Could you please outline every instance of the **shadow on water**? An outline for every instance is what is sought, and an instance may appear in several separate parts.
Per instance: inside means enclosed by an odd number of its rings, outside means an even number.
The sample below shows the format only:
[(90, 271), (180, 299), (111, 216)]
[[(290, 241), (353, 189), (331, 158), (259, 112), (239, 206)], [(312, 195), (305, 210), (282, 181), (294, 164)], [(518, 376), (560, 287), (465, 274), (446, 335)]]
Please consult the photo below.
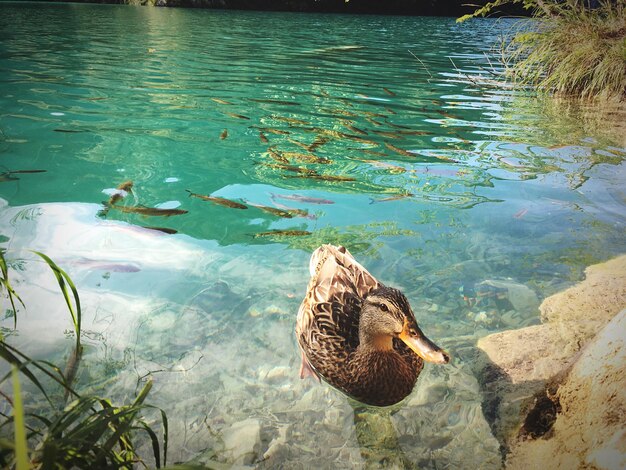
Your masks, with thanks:
[(556, 393), (560, 383), (565, 379), (572, 366), (568, 367), (547, 380), (532, 380), (514, 383), (509, 375), (504, 369), (493, 362), (484, 351), (478, 348), (474, 348), (475, 357), (473, 367), (481, 392), (481, 402), (483, 414), (494, 436), (498, 441), (500, 445), (499, 449), (504, 463), (507, 454), (515, 443), (522, 440), (534, 440), (545, 436), (548, 437), (560, 409), (559, 399)]

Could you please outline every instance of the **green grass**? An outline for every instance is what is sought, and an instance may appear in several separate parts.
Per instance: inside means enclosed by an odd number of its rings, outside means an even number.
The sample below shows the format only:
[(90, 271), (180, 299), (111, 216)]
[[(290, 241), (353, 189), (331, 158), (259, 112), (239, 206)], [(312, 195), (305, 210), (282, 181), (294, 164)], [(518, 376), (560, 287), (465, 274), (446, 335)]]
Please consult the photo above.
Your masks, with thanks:
[[(507, 73), (513, 80), (559, 96), (575, 97), (586, 99), (621, 102), (626, 102), (626, 0), (603, 0), (598, 8), (588, 9), (582, 0), (549, 1), (524, 0), (524, 7), (535, 10), (530, 24), (525, 24), (525, 30), (512, 35), (503, 47), (503, 60), (507, 67)], [(499, 0), (459, 20), (463, 21), (474, 16), (484, 16), (503, 3), (521, 3), (521, 0)]]
[[(10, 415), (0, 414), (0, 436), (6, 436), (10, 427), (13, 431), (13, 439), (0, 437), (0, 468), (14, 468), (18, 470), (65, 468), (134, 468), (139, 465), (146, 467), (150, 466), (137, 452), (134, 440), (140, 434), (144, 434), (151, 445), (153, 462), (149, 463), (160, 469), (167, 461), (168, 421), (164, 411), (144, 403), (153, 384), (149, 380), (131, 404), (115, 406), (110, 400), (94, 396), (82, 396), (72, 388), (82, 353), (82, 346), (80, 340), (82, 314), (78, 292), (70, 277), (46, 255), (36, 252), (53, 271), (70, 313), (76, 334), (76, 342), (64, 371), (48, 361), (33, 360), (0, 337), (0, 358), (11, 365), (11, 372), (0, 378), (0, 386), (11, 377), (13, 384), (13, 399), (0, 390), (0, 397), (7, 400), (14, 412)], [(38, 413), (27, 412), (22, 400), (19, 373), (29, 381), (45, 400), (43, 410)], [(0, 251), (0, 287), (4, 288), (16, 315), (14, 298), (21, 300), (10, 285), (7, 264)], [(148, 423), (142, 414), (155, 410), (160, 413), (161, 431), (157, 432)], [(59, 386), (66, 392), (64, 400), (56, 399), (52, 388)], [(72, 402), (64, 406), (70, 396)]]

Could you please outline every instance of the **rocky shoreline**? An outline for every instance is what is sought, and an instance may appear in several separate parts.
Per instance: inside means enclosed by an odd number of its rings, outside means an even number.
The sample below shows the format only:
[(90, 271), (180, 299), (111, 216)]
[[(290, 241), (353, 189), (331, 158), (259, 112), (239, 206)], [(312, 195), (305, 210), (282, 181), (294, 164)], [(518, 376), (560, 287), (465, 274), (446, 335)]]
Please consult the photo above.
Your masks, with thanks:
[(552, 468), (626, 469), (626, 255), (587, 268), (585, 281), (544, 300), (540, 307), (542, 324), (493, 334), (478, 340), (477, 376), (484, 396), (483, 411), (500, 445), (508, 469), (536, 468), (548, 462)]

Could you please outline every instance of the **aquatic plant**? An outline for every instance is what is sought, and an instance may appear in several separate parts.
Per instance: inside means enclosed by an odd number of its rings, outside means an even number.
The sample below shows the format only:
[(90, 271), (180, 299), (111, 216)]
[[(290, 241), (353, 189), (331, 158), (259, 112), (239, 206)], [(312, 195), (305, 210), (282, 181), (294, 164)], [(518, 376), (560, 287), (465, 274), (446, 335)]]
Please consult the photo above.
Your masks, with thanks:
[[(0, 465), (4, 468), (100, 468), (133, 468), (134, 464), (143, 462), (133, 443), (135, 431), (143, 431), (148, 434), (152, 446), (155, 465), (159, 468), (166, 463), (168, 428), (166, 413), (160, 409), (163, 432), (163, 446), (162, 450), (157, 434), (139, 414), (144, 410), (153, 407), (144, 403), (153, 383), (148, 381), (131, 405), (114, 406), (110, 400), (94, 396), (81, 396), (71, 389), (57, 367), (45, 361), (35, 361), (4, 342), (0, 342), (0, 357), (12, 364), (12, 372), (1, 379), (0, 384), (12, 375), (14, 387), (13, 400), (6, 397), (13, 409), (13, 416), (1, 415), (4, 419), (0, 424), (0, 434), (7, 426), (14, 425), (14, 440), (0, 439)], [(37, 387), (51, 406), (48, 410), (55, 408), (47, 390), (31, 368), (43, 373), (78, 397), (62, 410), (51, 413), (25, 413), (21, 398), (17, 369)]]
[[(0, 293), (3, 287), (6, 292), (7, 296), (11, 305), (12, 310), (6, 313), (13, 316), (14, 322), (14, 328), (18, 327), (17, 326), (17, 309), (15, 303), (16, 298), (21, 304), (24, 308), (24, 304), (19, 296), (12, 287), (9, 279), (8, 268), (6, 260), (4, 256), (4, 251), (0, 249)], [(2, 336), (0, 336), (0, 340), (2, 340)]]
[(589, 2), (582, 0), (553, 1), (537, 0), (496, 0), (458, 19), (464, 21), (470, 18), (489, 15), (504, 4), (523, 4), (524, 8), (533, 10), (534, 21), (530, 24), (525, 23), (524, 28), (505, 41), (503, 48), (503, 59), (507, 67), (507, 74), (518, 82), (560, 95), (603, 100), (626, 101), (626, 14), (626, 2), (622, 0), (601, 0), (595, 8), (589, 7)]
[[(34, 252), (47, 263), (55, 275), (71, 316), (76, 334), (76, 343), (64, 372), (59, 367), (47, 361), (32, 359), (0, 337), (0, 358), (11, 365), (11, 371), (0, 379), (0, 386), (11, 376), (13, 384), (13, 399), (0, 390), (1, 394), (13, 411), (11, 416), (0, 411), (0, 467), (21, 469), (33, 468), (133, 468), (137, 462), (146, 466), (133, 443), (136, 432), (141, 431), (147, 433), (152, 448), (155, 466), (159, 468), (167, 462), (168, 423), (165, 411), (144, 403), (152, 385), (152, 380), (147, 382), (130, 405), (113, 406), (111, 400), (93, 396), (82, 396), (71, 387), (77, 371), (82, 351), (80, 337), (82, 312), (78, 292), (70, 277), (44, 253)], [(21, 389), (18, 371), (32, 383), (45, 399), (45, 411), (26, 413), (22, 402)], [(142, 417), (142, 412), (151, 409), (160, 411), (163, 441), (162, 446), (156, 431)], [(7, 290), (10, 299), (19, 297), (10, 285), (6, 261), (0, 252), (0, 266), (2, 285)], [(59, 385), (66, 393), (59, 410), (59, 401), (53, 399), (52, 387)], [(13, 425), (13, 439), (6, 438), (7, 428)], [(64, 407), (69, 396), (76, 398)], [(12, 306), (15, 313), (15, 305), (11, 299)]]

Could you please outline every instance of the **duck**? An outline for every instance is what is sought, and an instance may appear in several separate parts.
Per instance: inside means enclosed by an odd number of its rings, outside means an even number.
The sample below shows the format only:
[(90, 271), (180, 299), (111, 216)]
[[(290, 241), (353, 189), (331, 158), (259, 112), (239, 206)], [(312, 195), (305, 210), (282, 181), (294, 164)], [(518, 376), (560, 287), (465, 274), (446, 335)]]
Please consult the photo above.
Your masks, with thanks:
[(448, 364), (450, 355), (426, 337), (419, 327), (407, 298), (400, 290), (382, 284), (357, 262), (345, 247), (326, 244), (316, 249), (311, 256), (309, 267), (311, 278), (297, 315), (295, 332), (301, 355), (300, 377), (320, 379), (362, 404), (383, 407), (399, 403), (411, 393), (426, 361), (437, 364)]

